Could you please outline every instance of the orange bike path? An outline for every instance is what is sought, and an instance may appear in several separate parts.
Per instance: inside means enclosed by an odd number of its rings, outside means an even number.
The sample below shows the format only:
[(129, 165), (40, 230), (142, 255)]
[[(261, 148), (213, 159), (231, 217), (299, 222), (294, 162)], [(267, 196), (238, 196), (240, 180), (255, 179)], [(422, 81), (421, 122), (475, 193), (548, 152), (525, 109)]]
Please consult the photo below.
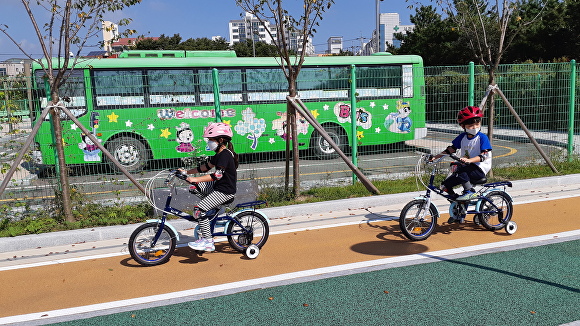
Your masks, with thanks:
[(324, 267), (441, 250), (576, 230), (579, 226), (577, 214), (580, 209), (580, 199), (568, 198), (514, 206), (514, 219), (518, 224), (518, 232), (510, 236), (503, 230), (491, 232), (471, 223), (448, 225), (444, 214), (434, 234), (427, 240), (420, 242), (410, 242), (399, 232), (398, 221), (362, 221), (360, 224), (272, 235), (256, 260), (250, 260), (233, 251), (225, 244), (217, 244), (217, 252), (199, 256), (186, 247), (177, 249), (170, 261), (162, 266), (142, 267), (132, 260), (129, 255), (11, 270), (0, 271), (0, 277), (3, 282), (3, 294), (0, 298), (0, 317), (12, 316), (88, 305), (174, 292)]

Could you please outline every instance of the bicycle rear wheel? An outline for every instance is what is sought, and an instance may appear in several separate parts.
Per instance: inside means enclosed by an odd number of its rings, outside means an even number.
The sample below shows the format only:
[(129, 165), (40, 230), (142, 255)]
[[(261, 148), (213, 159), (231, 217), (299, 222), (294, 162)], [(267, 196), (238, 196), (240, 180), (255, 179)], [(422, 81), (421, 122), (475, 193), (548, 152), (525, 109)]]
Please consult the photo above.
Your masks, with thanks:
[(427, 200), (418, 199), (410, 202), (402, 209), (399, 220), (399, 224), (402, 232), (409, 240), (418, 241), (427, 239), (432, 233), (437, 224), (438, 214), (436, 207), (431, 203), (427, 209)]
[(253, 244), (261, 248), (266, 242), (269, 236), (269, 226), (266, 218), (259, 213), (254, 211), (244, 211), (237, 215), (236, 218), (244, 228), (232, 221), (229, 222), (226, 230), (228, 241), (232, 248), (240, 252), (244, 252), (247, 247)]
[(477, 210), (482, 213), (478, 213), (479, 220), (484, 227), (489, 230), (498, 230), (504, 228), (511, 219), (513, 211), (511, 199), (504, 191), (492, 191), (484, 196), (478, 203)]
[(175, 249), (176, 245), (176, 236), (172, 230), (166, 225), (161, 230), (159, 237), (154, 246), (152, 244), (159, 229), (159, 224), (156, 222), (151, 222), (139, 226), (132, 234), (129, 240), (128, 248), (132, 258), (140, 264), (146, 266), (150, 266), (159, 265), (165, 263), (169, 260)]

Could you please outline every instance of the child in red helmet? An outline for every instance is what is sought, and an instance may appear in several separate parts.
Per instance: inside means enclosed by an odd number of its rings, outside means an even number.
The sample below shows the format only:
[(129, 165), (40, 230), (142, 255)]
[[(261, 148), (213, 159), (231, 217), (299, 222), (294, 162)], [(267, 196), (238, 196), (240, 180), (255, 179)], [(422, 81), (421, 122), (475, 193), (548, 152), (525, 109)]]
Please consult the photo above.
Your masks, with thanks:
[(229, 125), (224, 123), (211, 123), (205, 128), (203, 137), (208, 139), (207, 144), (209, 149), (217, 153), (207, 162), (193, 169), (185, 171), (187, 174), (204, 173), (215, 167), (215, 172), (198, 177), (188, 177), (186, 180), (192, 183), (198, 183), (202, 191), (203, 198), (195, 208), (195, 215), (200, 226), (201, 236), (197, 241), (187, 243), (189, 247), (195, 250), (211, 251), (215, 250), (209, 219), (205, 215), (206, 212), (235, 198), (237, 178), (238, 156), (235, 152), (231, 141), (233, 134)]
[(457, 201), (467, 201), (477, 197), (471, 183), (484, 178), (491, 168), (492, 156), (491, 152), (492, 148), (488, 137), (484, 133), (480, 132), (483, 113), (480, 108), (472, 106), (467, 106), (459, 111), (457, 121), (464, 131), (451, 142), (453, 143), (442, 152), (433, 158), (438, 159), (444, 155), (458, 152), (462, 162), (473, 164), (462, 165), (458, 166), (456, 171), (445, 180), (443, 182), (443, 186), (450, 195), (456, 196), (453, 187), (458, 185), (462, 185), (464, 190), (462, 195), (456, 198)]

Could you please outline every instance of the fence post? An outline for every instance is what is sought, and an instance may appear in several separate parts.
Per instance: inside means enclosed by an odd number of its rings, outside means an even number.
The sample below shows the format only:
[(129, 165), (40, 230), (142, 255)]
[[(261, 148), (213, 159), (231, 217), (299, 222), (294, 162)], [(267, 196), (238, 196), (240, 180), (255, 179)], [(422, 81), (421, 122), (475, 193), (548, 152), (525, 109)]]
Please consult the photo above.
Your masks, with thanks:
[[(59, 181), (57, 185), (57, 189), (62, 193), (62, 180), (60, 180), (60, 169), (65, 167), (61, 167), (59, 162), (56, 145), (55, 123), (52, 111), (49, 115), (50, 126), (51, 134), (53, 142), (53, 148), (55, 163), (55, 172), (59, 179)], [(44, 79), (44, 83), (47, 102), (47, 106), (52, 103), (51, 90), (50, 85), (48, 79)], [(58, 111), (56, 114), (60, 114)]]
[(475, 82), (475, 78), (474, 73), (475, 75), (474, 66), (474, 62), (470, 61), (472, 62), (469, 62), (469, 73), (468, 94), (468, 105), (470, 106), (474, 106), (474, 95), (475, 85), (474, 87)]
[(221, 105), (220, 100), (219, 79), (219, 73), (217, 69), (213, 67), (212, 72), (212, 77), (214, 96), (214, 103), (216, 119), (216, 122), (220, 122), (222, 121), (221, 116)]
[(568, 129), (568, 144), (567, 148), (568, 162), (572, 162), (572, 156), (574, 144), (574, 136), (575, 100), (576, 75), (576, 60), (572, 59), (570, 63), (570, 86), (569, 109), (569, 115), (568, 122), (569, 120)]
[[(357, 127), (356, 104), (356, 69), (355, 65), (351, 65), (351, 90), (350, 95), (351, 117), (351, 133), (352, 137), (351, 144), (351, 149), (352, 163), (358, 167), (357, 150)], [(354, 185), (357, 181), (357, 177), (355, 173), (352, 173), (352, 180)]]

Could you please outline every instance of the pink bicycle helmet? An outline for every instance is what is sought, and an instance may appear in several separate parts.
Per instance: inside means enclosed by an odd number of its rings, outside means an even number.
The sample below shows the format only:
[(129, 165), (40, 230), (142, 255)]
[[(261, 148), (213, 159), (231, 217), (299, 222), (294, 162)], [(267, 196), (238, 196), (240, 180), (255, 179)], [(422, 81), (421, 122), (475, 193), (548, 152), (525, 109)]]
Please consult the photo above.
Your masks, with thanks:
[(224, 123), (210, 123), (205, 129), (203, 135), (204, 138), (211, 138), (226, 137), (230, 139), (234, 136), (231, 129), (229, 125)]
[(478, 118), (483, 118), (483, 114), (482, 110), (478, 107), (472, 106), (467, 106), (459, 111), (457, 118), (458, 125), (459, 124), (461, 124), (467, 120), (470, 119), (480, 117)]

